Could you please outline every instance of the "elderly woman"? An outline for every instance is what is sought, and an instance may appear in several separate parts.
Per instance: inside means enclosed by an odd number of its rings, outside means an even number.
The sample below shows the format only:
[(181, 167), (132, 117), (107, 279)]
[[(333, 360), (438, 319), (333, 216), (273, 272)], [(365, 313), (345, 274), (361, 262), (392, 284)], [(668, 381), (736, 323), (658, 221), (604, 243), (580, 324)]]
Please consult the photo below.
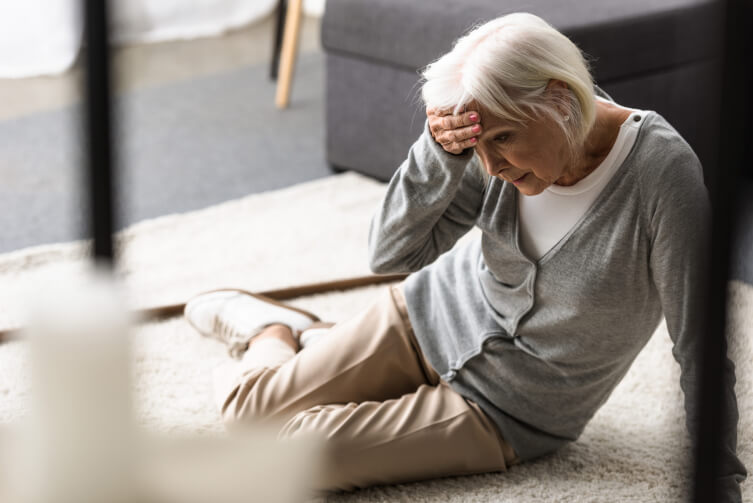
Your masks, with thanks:
[[(323, 490), (342, 490), (442, 476), (499, 471), (553, 451), (576, 439), (619, 383), (664, 316), (680, 367), (689, 430), (693, 433), (697, 408), (692, 392), (698, 372), (695, 356), (703, 322), (702, 289), (710, 208), (699, 161), (682, 137), (657, 112), (623, 107), (595, 86), (581, 52), (571, 41), (535, 15), (517, 13), (485, 23), (458, 40), (451, 51), (425, 68), (422, 92), (428, 115), (424, 130), (389, 183), (385, 198), (372, 219), (369, 236), (371, 267), (376, 273), (413, 272), (401, 285), (390, 287), (361, 315), (326, 329), (312, 315), (234, 290), (205, 294), (188, 303), (186, 316), (200, 332), (225, 340), (244, 361), (241, 373), (220, 375), (218, 399), (225, 418), (232, 424), (269, 419), (281, 422), (280, 437), (315, 431), (326, 436), (332, 448), (331, 464), (317, 484)], [(737, 410), (733, 363), (725, 358), (730, 422), (724, 426), (722, 456), (724, 501), (740, 501), (739, 483), (747, 474), (736, 455)], [(482, 229), (481, 237), (454, 244), (475, 225)]]

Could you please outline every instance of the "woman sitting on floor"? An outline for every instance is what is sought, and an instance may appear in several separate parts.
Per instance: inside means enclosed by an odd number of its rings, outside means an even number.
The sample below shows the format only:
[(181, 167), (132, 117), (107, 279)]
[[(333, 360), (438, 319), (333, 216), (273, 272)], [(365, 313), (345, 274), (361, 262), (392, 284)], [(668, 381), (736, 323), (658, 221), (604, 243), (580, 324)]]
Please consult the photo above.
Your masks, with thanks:
[[(402, 284), (390, 287), (360, 316), (323, 328), (313, 315), (232, 289), (198, 296), (186, 306), (186, 317), (201, 333), (223, 339), (243, 361), (242, 371), (218, 375), (218, 398), (224, 419), (233, 424), (267, 420), (281, 423), (280, 438), (304, 432), (322, 432), (332, 449), (331, 464), (316, 487), (322, 490), (344, 490), (444, 476), (501, 471), (574, 442), (619, 383), (664, 316), (680, 367), (689, 430), (693, 433), (698, 410), (692, 394), (698, 370), (694, 353), (702, 335), (704, 276), (710, 221), (710, 207), (699, 160), (677, 131), (656, 112), (620, 106), (594, 84), (582, 54), (570, 40), (536, 16), (519, 12), (482, 24), (457, 41), (452, 50), (425, 68), (422, 95), (428, 111), (424, 130), (392, 178), (383, 202), (372, 219), (369, 236), (371, 268), (378, 273), (413, 272)], [(739, 483), (747, 473), (736, 455), (737, 404), (734, 392), (734, 366), (727, 358), (725, 399), (730, 412), (722, 454), (724, 501), (740, 501)], [(481, 237), (452, 247), (474, 225), (482, 229)]]

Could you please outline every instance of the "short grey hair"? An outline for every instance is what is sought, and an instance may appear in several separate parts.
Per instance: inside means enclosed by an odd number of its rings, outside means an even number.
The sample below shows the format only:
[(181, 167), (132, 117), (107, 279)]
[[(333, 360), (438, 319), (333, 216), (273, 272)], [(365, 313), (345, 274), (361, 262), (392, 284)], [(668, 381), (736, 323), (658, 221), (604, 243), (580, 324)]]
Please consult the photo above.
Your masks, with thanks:
[[(425, 105), (458, 113), (473, 100), (499, 117), (518, 124), (541, 116), (548, 116), (561, 127), (573, 157), (578, 156), (595, 121), (596, 111), (593, 79), (585, 56), (573, 42), (541, 18), (529, 13), (512, 13), (477, 26), (456, 41), (451, 51), (430, 64), (421, 72), (423, 77), (422, 96)], [(554, 87), (545, 93), (548, 83), (554, 79), (565, 82), (569, 88)], [(570, 120), (564, 120), (564, 115), (568, 115)]]

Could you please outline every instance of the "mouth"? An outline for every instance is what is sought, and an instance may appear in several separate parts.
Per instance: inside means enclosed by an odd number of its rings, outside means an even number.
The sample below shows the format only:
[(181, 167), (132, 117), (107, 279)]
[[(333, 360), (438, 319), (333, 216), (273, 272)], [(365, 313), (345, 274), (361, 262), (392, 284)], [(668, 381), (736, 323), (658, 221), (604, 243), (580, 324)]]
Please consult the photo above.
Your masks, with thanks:
[(530, 173), (526, 173), (519, 177), (511, 180), (507, 175), (508, 169), (502, 169), (497, 172), (494, 176), (508, 183), (518, 184), (524, 182), (526, 178)]

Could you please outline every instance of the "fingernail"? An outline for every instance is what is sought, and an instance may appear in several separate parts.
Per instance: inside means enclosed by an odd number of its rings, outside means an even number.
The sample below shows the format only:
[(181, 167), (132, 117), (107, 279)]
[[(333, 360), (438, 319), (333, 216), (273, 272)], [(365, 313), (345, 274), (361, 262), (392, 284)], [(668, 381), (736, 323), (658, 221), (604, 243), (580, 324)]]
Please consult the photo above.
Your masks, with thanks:
[(479, 119), (478, 118), (477, 114), (471, 114), (469, 117), (471, 121), (475, 122)]
[(471, 144), (472, 143), (476, 143), (477, 142), (477, 138), (474, 137), (470, 139)]
[(477, 124), (473, 126), (472, 129), (473, 132), (479, 132), (481, 128), (480, 125)]

